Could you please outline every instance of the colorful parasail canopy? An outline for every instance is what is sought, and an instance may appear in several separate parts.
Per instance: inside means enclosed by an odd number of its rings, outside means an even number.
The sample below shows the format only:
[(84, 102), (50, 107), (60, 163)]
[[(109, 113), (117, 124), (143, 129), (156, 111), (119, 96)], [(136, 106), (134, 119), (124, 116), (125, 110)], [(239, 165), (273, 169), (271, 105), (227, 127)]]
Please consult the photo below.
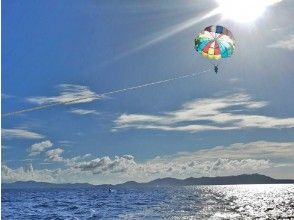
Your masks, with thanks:
[(199, 33), (195, 39), (195, 49), (198, 53), (207, 58), (210, 59), (218, 60), (222, 58), (227, 58), (231, 56), (234, 52), (235, 48), (235, 41), (231, 31), (226, 28), (222, 26), (217, 25), (213, 25), (213, 26), (206, 27), (201, 33)]

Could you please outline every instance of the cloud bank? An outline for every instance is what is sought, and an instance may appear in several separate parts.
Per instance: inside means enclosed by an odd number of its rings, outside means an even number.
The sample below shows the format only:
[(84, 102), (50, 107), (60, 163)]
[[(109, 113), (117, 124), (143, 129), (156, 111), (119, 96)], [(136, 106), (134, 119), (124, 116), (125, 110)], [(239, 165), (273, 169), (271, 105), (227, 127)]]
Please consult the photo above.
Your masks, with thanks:
[(229, 175), (235, 175), (245, 173), (253, 173), (257, 172), (267, 174), (275, 177), (294, 178), (293, 172), (294, 164), (293, 158), (294, 156), (294, 142), (276, 142), (259, 141), (247, 143), (237, 143), (226, 146), (218, 146), (209, 149), (199, 150), (192, 152), (180, 152), (176, 154), (160, 157), (160, 156), (144, 161), (137, 161), (134, 156), (130, 155), (115, 156), (114, 158), (107, 156), (94, 158), (88, 154), (71, 158), (66, 158), (62, 157), (63, 149), (57, 148), (46, 152), (47, 161), (63, 163), (65, 168), (53, 170), (44, 169), (40, 170), (33, 169), (30, 165), (29, 169), (21, 167), (16, 169), (9, 168), (7, 165), (2, 165), (2, 181), (7, 182), (22, 180), (30, 180), (56, 182), (88, 182), (93, 184), (112, 183), (118, 183), (133, 180), (144, 182), (152, 180), (156, 178), (171, 177), (184, 178), (191, 177)]

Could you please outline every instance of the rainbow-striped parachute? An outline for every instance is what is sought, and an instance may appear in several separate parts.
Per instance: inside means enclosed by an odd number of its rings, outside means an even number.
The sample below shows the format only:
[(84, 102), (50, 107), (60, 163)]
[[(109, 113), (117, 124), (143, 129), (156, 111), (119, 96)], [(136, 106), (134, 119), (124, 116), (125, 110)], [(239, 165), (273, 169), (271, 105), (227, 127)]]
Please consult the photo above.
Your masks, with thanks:
[(195, 39), (195, 49), (198, 53), (207, 58), (210, 59), (218, 60), (222, 58), (227, 58), (231, 56), (234, 52), (235, 48), (235, 45), (234, 38), (230, 30), (222, 26), (217, 25), (215, 26), (210, 26), (205, 28)]

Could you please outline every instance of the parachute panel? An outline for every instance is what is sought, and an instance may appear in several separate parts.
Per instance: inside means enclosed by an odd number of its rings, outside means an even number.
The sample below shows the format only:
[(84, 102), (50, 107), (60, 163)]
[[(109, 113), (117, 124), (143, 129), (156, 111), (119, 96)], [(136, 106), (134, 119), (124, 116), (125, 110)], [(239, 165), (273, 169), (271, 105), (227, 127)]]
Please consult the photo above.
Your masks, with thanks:
[(201, 55), (206, 58), (211, 59), (218, 60), (222, 58), (226, 58), (230, 57), (234, 53), (235, 47), (235, 41), (231, 31), (226, 28), (222, 26), (217, 25), (213, 25), (207, 27), (195, 37), (195, 50)]

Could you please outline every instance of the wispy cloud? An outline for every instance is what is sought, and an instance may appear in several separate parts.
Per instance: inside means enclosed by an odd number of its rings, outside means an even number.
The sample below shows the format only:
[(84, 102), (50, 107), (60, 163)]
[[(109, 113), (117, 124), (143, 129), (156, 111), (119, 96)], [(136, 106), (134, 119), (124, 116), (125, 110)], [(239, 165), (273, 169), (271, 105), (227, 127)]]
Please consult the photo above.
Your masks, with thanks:
[(1, 98), (3, 99), (7, 99), (15, 97), (13, 95), (9, 95), (4, 93), (1, 93)]
[(29, 102), (34, 103), (41, 105), (51, 104), (56, 103), (61, 103), (70, 104), (81, 103), (92, 102), (92, 101), (97, 99), (101, 99), (103, 97), (92, 91), (86, 86), (67, 84), (59, 84), (58, 87), (60, 94), (56, 96), (43, 96), (31, 97), (27, 99)]
[(206, 149), (200, 150), (193, 152), (181, 152), (173, 156), (173, 158), (177, 158), (183, 161), (191, 160), (191, 159), (199, 161), (200, 160), (205, 160), (218, 159), (219, 157), (233, 159), (269, 159), (273, 161), (277, 161), (282, 160), (285, 162), (290, 162), (294, 155), (294, 142), (279, 142), (259, 141), (254, 142), (244, 143), (235, 143), (228, 146), (217, 146), (213, 148)]
[(73, 109), (69, 111), (69, 112), (80, 115), (88, 115), (90, 114), (95, 115), (99, 115), (100, 113), (95, 110), (85, 109)]
[(291, 50), (291, 51), (294, 50), (294, 34), (293, 34), (291, 35), (290, 35), (286, 38), (282, 40), (280, 40), (276, 42), (275, 43), (268, 46), (268, 47), (273, 48), (277, 48)]
[(156, 115), (132, 114), (123, 114), (115, 120), (115, 126), (114, 130), (126, 128), (171, 131), (196, 132), (214, 130), (229, 130), (247, 128), (294, 128), (294, 118), (282, 118), (272, 117), (248, 113), (266, 106), (268, 102), (253, 100), (249, 95), (242, 93), (234, 95), (226, 96), (222, 97), (198, 99), (185, 104), (178, 110)]
[(75, 143), (73, 141), (65, 140), (61, 140), (57, 142), (59, 143), (59, 145), (68, 147), (69, 146), (73, 145)]
[(45, 141), (33, 144), (30, 148), (29, 150), (30, 152), (29, 156), (35, 156), (39, 154), (43, 151), (53, 146), (53, 143), (51, 141), (47, 140)]
[(1, 145), (1, 149), (4, 150), (11, 149), (11, 146), (3, 145)]
[(23, 129), (2, 129), (2, 137), (6, 139), (12, 139), (16, 138), (23, 139), (40, 139), (44, 138), (44, 136), (40, 134), (30, 131)]

